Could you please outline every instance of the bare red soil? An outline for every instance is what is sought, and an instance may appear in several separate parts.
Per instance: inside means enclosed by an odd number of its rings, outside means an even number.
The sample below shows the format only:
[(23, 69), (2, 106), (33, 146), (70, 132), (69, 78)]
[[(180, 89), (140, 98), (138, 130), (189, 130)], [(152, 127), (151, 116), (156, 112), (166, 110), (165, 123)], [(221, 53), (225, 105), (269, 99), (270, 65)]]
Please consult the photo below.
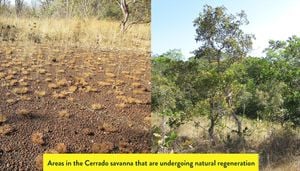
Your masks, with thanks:
[(150, 54), (130, 51), (104, 50), (88, 49), (72, 47), (62, 47), (43, 44), (28, 47), (15, 44), (0, 44), (0, 170), (37, 170), (35, 160), (37, 156), (47, 151), (77, 153), (125, 153), (146, 152), (150, 151), (150, 92)]

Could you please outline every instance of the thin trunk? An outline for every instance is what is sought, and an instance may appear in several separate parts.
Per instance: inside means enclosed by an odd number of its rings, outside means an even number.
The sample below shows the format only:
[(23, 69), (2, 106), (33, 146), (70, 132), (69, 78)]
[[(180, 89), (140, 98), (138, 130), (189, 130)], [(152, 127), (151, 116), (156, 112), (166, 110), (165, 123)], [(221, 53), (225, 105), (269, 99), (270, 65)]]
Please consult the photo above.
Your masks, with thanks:
[(236, 112), (234, 108), (233, 109), (232, 100), (232, 92), (229, 92), (227, 96), (226, 101), (228, 105), (228, 106), (231, 110), (231, 115), (235, 121), (235, 122), (237, 126), (237, 133), (241, 139), (242, 135), (242, 124), (240, 120), (236, 114)]
[(165, 119), (165, 115), (163, 115), (162, 123), (163, 121), (162, 126), (162, 143), (163, 147), (162, 145), (163, 149), (162, 148), (163, 152), (164, 154), (166, 151), (164, 144), (165, 145), (166, 128), (165, 124), (166, 126), (165, 122), (166, 123)]
[(127, 5), (126, 0), (121, 0), (120, 5), (123, 15), (123, 19), (121, 25), (121, 31), (124, 32), (125, 32), (126, 28), (126, 24), (127, 24), (129, 16), (129, 12), (128, 3)]
[(66, 3), (67, 9), (67, 17), (69, 17), (70, 13), (69, 4), (69, 0), (66, 0), (67, 5)]
[(234, 119), (236, 123), (237, 127), (237, 132), (240, 138), (242, 135), (242, 124), (240, 120), (236, 114), (235, 113), (234, 111), (232, 114), (232, 116)]
[(219, 50), (217, 54), (217, 70), (219, 74), (220, 72), (220, 65), (221, 55), (221, 51)]
[(214, 105), (213, 98), (210, 102), (210, 126), (208, 130), (209, 137), (212, 145), (215, 145), (214, 136), (214, 131), (215, 123), (216, 119), (214, 115)]

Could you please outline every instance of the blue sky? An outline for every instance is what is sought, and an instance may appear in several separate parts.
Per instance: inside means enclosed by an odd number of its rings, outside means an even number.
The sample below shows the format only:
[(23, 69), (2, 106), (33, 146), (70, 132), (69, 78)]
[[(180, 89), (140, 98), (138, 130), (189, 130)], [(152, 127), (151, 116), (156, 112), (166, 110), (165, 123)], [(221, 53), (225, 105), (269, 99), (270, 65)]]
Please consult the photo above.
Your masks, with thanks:
[(250, 24), (242, 28), (245, 33), (251, 33), (255, 35), (256, 39), (254, 42), (253, 49), (250, 55), (255, 56), (261, 56), (263, 55), (262, 51), (268, 46), (268, 42), (270, 39), (279, 40), (285, 40), (292, 35), (296, 35), (300, 36), (300, 0), (219, 0), (152, 0), (152, 52), (155, 54), (160, 54), (172, 49), (181, 49), (186, 58), (192, 56), (191, 51), (195, 50), (198, 46), (195, 41), (195, 29), (192, 22), (202, 11), (203, 5), (207, 4), (214, 7), (224, 5), (227, 9), (229, 13), (235, 14), (243, 10), (246, 12)]

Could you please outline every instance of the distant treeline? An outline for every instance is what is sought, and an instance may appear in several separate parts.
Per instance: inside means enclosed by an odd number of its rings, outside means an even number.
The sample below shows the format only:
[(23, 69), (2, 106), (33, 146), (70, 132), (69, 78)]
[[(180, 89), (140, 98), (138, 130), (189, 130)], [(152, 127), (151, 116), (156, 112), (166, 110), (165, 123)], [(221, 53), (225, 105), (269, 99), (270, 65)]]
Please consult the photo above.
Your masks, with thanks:
[[(120, 1), (116, 0), (31, 0), (29, 4), (28, 1), (20, 0), (0, 0), (0, 15), (10, 17), (8, 16), (31, 17), (67, 17), (95, 17), (99, 19), (103, 19), (118, 20), (122, 19), (123, 15), (120, 5)], [(130, 17), (129, 19), (133, 22), (143, 23), (150, 22), (151, 16), (151, 0), (140, 0), (138, 1), (127, 1)]]

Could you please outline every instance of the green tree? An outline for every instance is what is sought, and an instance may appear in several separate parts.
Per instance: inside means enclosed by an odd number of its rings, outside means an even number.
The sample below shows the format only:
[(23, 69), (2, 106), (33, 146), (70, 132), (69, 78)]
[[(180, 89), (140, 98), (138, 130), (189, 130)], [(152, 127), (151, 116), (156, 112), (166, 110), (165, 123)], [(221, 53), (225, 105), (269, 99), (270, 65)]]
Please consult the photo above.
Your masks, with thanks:
[(294, 36), (288, 38), (288, 40), (284, 41), (276, 40), (278, 41), (270, 40), (269, 43), (269, 47), (264, 50), (266, 53), (266, 58), (273, 61), (284, 60), (291, 64), (292, 65), (299, 67), (300, 67), (300, 37), (298, 37), (294, 35)]
[(217, 73), (211, 80), (215, 80), (215, 82), (208, 91), (207, 96), (208, 104), (210, 113), (209, 116), (211, 123), (208, 132), (213, 144), (214, 142), (214, 128), (218, 119), (222, 117), (225, 114), (231, 114), (237, 123), (237, 131), (240, 135), (242, 127), (237, 115), (237, 97), (241, 92), (242, 85), (235, 81), (235, 76), (228, 72), (224, 72), (232, 64), (240, 59), (244, 58), (252, 47), (252, 40), (254, 36), (250, 34), (245, 34), (240, 27), (249, 23), (245, 12), (243, 11), (235, 15), (227, 13), (225, 7), (218, 7), (214, 8), (208, 5), (205, 5), (203, 10), (194, 21), (194, 27), (196, 27), (196, 36), (195, 40), (200, 43), (200, 47), (196, 50), (194, 52), (196, 58), (203, 58), (207, 59), (211, 69), (210, 69), (209, 73)]
[(245, 34), (240, 27), (249, 23), (247, 19), (246, 15), (244, 11), (242, 11), (236, 15), (228, 14), (225, 7), (218, 7), (214, 8), (208, 5), (205, 5), (203, 11), (194, 21), (194, 27), (196, 27), (196, 36), (195, 40), (200, 43), (200, 47), (196, 50), (194, 52), (197, 58), (207, 58), (209, 62), (217, 61), (218, 65), (219, 66), (222, 59), (226, 56), (234, 60), (241, 58), (246, 56), (247, 52), (252, 49), (252, 40), (254, 36), (250, 34)]

